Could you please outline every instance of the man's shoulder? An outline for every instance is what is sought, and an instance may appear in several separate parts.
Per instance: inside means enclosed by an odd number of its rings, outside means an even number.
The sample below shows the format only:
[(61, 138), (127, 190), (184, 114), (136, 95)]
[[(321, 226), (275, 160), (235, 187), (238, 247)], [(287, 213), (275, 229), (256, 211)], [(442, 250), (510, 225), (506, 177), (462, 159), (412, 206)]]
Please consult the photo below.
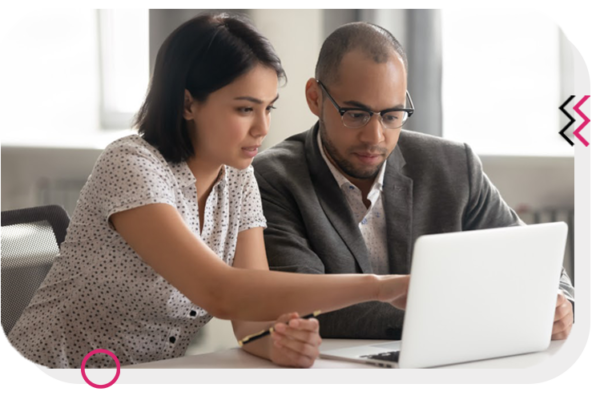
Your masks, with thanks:
[(398, 146), (408, 166), (415, 168), (424, 168), (437, 170), (442, 169), (453, 169), (457, 168), (461, 169), (465, 167), (472, 152), (470, 148), (464, 143), (418, 132), (410, 131), (402, 131), (398, 142)]
[(289, 137), (278, 144), (262, 152), (255, 157), (252, 165), (257, 173), (262, 174), (269, 172), (278, 172), (297, 169), (299, 166), (306, 165), (305, 150), (305, 142), (309, 132), (304, 132)]

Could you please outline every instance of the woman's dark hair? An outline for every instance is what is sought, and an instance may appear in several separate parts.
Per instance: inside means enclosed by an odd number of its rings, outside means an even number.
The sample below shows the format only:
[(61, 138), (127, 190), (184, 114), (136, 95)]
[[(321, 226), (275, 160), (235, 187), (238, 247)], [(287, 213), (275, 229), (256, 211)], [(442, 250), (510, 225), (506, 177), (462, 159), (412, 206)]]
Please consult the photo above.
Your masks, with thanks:
[(271, 68), (276, 72), (279, 79), (286, 78), (281, 62), (268, 40), (263, 36), (247, 21), (238, 16), (203, 14), (184, 23), (171, 33), (159, 49), (152, 78), (146, 99), (136, 116), (134, 125), (145, 140), (157, 148), (166, 160), (172, 162), (183, 162), (195, 154), (183, 115), (185, 88), (197, 101), (205, 101), (209, 94), (227, 85), (259, 64)]

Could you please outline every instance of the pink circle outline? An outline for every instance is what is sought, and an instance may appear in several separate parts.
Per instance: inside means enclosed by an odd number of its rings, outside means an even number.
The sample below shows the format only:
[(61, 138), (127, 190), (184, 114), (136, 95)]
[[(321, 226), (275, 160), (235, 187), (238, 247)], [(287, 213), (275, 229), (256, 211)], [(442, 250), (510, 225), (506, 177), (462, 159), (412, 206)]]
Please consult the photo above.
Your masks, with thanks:
[[(113, 385), (118, 379), (120, 375), (120, 363), (116, 355), (111, 352), (107, 350), (101, 349), (96, 349), (87, 354), (82, 361), (81, 367), (81, 371), (84, 381), (91, 386), (98, 389), (102, 389), (107, 388)], [(116, 375), (111, 381), (106, 384), (102, 385), (98, 385), (92, 382), (87, 376), (85, 372), (85, 366), (88, 359), (93, 355), (98, 353), (101, 353), (109, 355), (115, 361), (117, 370)]]

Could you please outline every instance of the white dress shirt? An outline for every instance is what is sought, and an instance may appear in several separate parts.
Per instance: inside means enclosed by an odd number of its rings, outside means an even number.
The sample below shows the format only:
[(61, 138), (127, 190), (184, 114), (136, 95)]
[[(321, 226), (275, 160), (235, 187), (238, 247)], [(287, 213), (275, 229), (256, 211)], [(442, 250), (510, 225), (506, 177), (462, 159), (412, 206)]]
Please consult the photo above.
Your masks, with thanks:
[(318, 143), (321, 154), (345, 196), (354, 216), (354, 223), (357, 223), (369, 253), (369, 258), (374, 274), (389, 274), (389, 267), (385, 213), (384, 213), (382, 192), (384, 187), (383, 182), (387, 161), (384, 162), (375, 180), (367, 197), (371, 204), (368, 209), (363, 203), (361, 190), (349, 181), (329, 160), (325, 154), (323, 148), (320, 133), (318, 135)]

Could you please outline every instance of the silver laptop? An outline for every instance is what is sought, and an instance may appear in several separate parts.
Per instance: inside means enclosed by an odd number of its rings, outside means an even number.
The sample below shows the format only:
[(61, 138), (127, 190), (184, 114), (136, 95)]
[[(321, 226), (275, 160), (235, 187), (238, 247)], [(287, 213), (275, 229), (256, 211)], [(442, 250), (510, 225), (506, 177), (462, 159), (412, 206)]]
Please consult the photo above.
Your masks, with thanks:
[(419, 368), (438, 366), (546, 350), (550, 343), (556, 301), (568, 228), (564, 222), (439, 234), (422, 236), (415, 242), (411, 272), (411, 277), (403, 326), (402, 340), (370, 346), (351, 347), (321, 352), (321, 357), (354, 361), (388, 367)]

